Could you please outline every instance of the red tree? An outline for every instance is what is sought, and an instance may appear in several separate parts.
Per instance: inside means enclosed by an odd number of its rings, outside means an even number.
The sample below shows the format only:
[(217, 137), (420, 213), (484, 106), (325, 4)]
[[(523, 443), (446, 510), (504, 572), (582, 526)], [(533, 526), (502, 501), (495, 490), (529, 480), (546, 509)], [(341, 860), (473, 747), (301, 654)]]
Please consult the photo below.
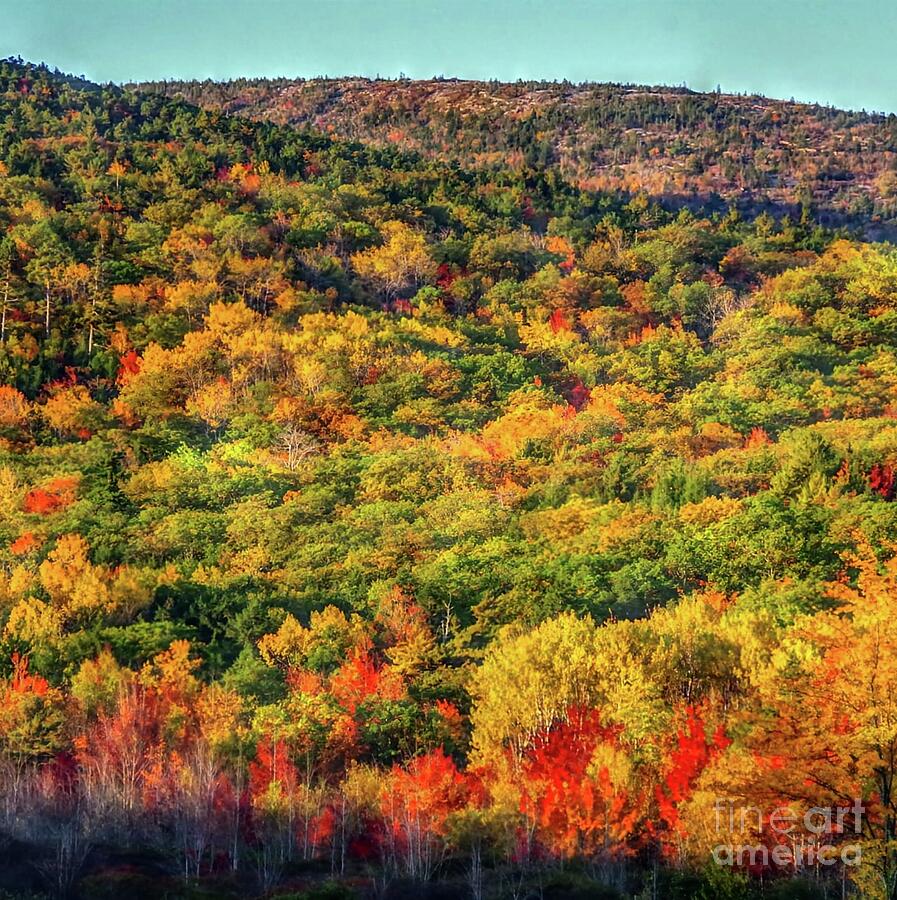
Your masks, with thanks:
[(525, 760), (521, 774), (522, 787), (521, 810), (532, 821), (538, 843), (551, 854), (562, 858), (604, 856), (612, 856), (627, 852), (627, 843), (637, 819), (637, 804), (614, 760), (618, 750), (619, 728), (602, 725), (598, 710), (569, 710), (567, 721), (557, 724), (539, 738)]

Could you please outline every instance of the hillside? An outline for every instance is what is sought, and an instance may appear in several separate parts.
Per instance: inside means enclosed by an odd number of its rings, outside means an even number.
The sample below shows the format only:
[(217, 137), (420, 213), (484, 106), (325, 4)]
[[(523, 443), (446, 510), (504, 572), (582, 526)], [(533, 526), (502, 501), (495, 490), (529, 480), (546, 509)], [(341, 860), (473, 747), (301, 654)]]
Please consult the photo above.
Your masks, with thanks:
[(897, 118), (751, 96), (695, 93), (686, 89), (595, 84), (474, 82), (454, 80), (398, 81), (350, 78), (303, 80), (239, 80), (231, 82), (165, 82), (146, 84), (143, 88), (254, 119), (318, 129), (345, 138), (417, 151), (431, 158), (454, 159), (469, 167), (555, 167), (567, 178), (585, 188), (664, 196), (680, 202), (718, 198), (751, 206), (767, 201), (775, 207), (797, 209), (808, 204), (831, 214), (892, 222), (897, 212)]
[[(813, 219), (669, 208), (641, 194), (589, 191), (555, 171), (457, 161), (226, 114), (153, 93), (85, 84), (9, 59), (0, 69), (0, 886), (18, 897), (329, 898), (727, 898), (735, 900), (869, 896), (867, 884), (897, 883), (897, 801), (889, 787), (897, 776), (897, 249), (849, 237)], [(752, 808), (830, 808), (842, 825), (823, 834), (800, 820), (789, 847), (822, 847), (838, 865), (713, 866), (713, 847), (747, 839), (714, 823), (720, 799)], [(767, 849), (783, 844), (768, 826), (749, 835)]]

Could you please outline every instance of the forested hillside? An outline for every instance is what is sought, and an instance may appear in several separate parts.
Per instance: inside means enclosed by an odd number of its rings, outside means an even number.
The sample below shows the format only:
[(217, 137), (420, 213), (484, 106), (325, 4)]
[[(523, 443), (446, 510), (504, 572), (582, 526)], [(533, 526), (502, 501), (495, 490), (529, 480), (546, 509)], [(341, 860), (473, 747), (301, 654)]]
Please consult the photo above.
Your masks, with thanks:
[[(897, 608), (897, 251), (799, 217), (669, 209), (644, 192), (593, 191), (566, 179), (564, 167), (476, 166), (197, 108), (177, 99), (64, 79), (44, 69), (6, 60), (0, 73), (0, 889), (79, 897), (495, 897), (789, 898), (897, 896)], [(787, 804), (838, 809), (840, 823), (820, 833), (800, 818), (789, 847), (862, 847), (862, 865), (713, 866), (710, 852), (718, 843), (783, 843), (767, 819), (747, 837), (719, 813), (720, 800), (770, 811)], [(843, 126), (882, 136), (890, 125), (845, 114)]]
[(239, 79), (231, 82), (155, 82), (142, 88), (254, 119), (314, 128), (345, 138), (413, 150), (430, 157), (482, 168), (550, 167), (585, 189), (647, 193), (690, 208), (734, 201), (749, 210), (811, 211), (835, 223), (846, 221), (893, 238), (897, 205), (897, 118), (753, 96), (696, 93), (683, 88), (544, 82), (499, 83), (438, 79), (423, 81), (346, 78), (302, 80)]

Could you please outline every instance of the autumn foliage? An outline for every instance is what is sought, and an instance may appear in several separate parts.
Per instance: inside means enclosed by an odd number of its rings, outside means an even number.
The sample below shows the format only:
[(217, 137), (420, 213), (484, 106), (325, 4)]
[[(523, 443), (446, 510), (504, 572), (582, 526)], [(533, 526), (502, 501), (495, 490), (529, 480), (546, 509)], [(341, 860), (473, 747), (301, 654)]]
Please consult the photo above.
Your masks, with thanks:
[[(752, 900), (818, 895), (897, 900), (897, 400), (897, 250), (884, 240), (897, 218), (893, 122), (874, 116), (765, 100), (624, 87), (372, 80), (277, 82), (281, 121), (255, 122), (272, 83), (161, 85), (156, 92), (88, 84), (15, 59), (0, 67), (0, 396), (0, 886), (67, 897), (328, 895), (516, 897), (607, 896)], [(712, 863), (722, 835), (731, 844), (862, 849), (862, 865)], [(828, 807), (843, 817), (817, 833), (801, 821), (784, 836), (767, 822), (740, 829), (739, 810)]]
[(599, 710), (570, 709), (566, 715), (566, 720), (557, 724), (546, 734), (537, 737), (522, 766), (522, 784), (521, 811), (534, 822), (536, 839), (541, 847), (553, 855), (564, 858), (624, 855), (632, 849), (630, 839), (639, 816), (638, 799), (630, 795), (639, 792), (639, 786), (631, 781), (624, 756), (615, 745), (620, 730), (601, 726)]

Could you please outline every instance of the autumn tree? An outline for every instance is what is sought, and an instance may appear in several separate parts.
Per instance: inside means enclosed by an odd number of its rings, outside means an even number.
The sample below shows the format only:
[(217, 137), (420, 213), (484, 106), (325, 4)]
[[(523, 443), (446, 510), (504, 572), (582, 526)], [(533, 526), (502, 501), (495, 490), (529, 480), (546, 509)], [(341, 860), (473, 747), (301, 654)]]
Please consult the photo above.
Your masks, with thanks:
[[(752, 743), (763, 755), (766, 781), (761, 789), (788, 800), (845, 810), (849, 827), (862, 837), (864, 862), (856, 878), (867, 896), (890, 898), (897, 896), (897, 858), (895, 854), (897, 803), (893, 790), (897, 752), (897, 708), (894, 704), (894, 660), (897, 656), (897, 634), (893, 604), (897, 591), (897, 561), (878, 562), (868, 550), (852, 563), (859, 569), (856, 587), (839, 582), (830, 589), (839, 606), (796, 623), (763, 688), (774, 713), (771, 718), (755, 717)], [(861, 804), (863, 812), (858, 817), (855, 804)]]
[(28, 657), (13, 655), (11, 675), (0, 684), (0, 761), (3, 767), (4, 792), (4, 814), (8, 823), (17, 815), (19, 801), (27, 766), (31, 763), (50, 758), (64, 746), (63, 730), (65, 722), (63, 694), (57, 689), (51, 688), (46, 679), (30, 672)]
[(437, 267), (428, 250), (424, 235), (399, 221), (389, 221), (380, 228), (385, 242), (381, 246), (358, 252), (352, 258), (352, 264), (360, 276), (371, 281), (391, 299), (417, 285), (435, 277)]
[(629, 842), (643, 808), (643, 800), (638, 794), (644, 790), (630, 754), (619, 742), (620, 728), (602, 727), (598, 710), (570, 709), (564, 719), (537, 736), (524, 758), (521, 770), (521, 810), (533, 826), (535, 841), (560, 859), (576, 857), (609, 860), (623, 857), (634, 849)]
[(406, 768), (394, 767), (381, 793), (380, 808), (386, 824), (390, 858), (393, 865), (413, 879), (425, 881), (431, 878), (441, 863), (447, 850), (446, 829), (450, 814), (464, 807), (470, 795), (471, 784), (442, 750), (436, 750), (413, 759)]

